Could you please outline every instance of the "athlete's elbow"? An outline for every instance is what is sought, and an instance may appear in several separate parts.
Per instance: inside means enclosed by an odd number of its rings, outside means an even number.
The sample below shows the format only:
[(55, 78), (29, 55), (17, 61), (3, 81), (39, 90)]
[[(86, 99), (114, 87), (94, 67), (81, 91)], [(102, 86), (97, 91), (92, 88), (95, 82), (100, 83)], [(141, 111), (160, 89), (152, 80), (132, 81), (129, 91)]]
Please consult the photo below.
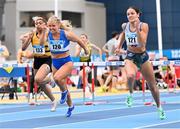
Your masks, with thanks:
[(27, 47), (25, 46), (24, 45), (21, 49), (23, 50), (21, 51), (25, 51)]

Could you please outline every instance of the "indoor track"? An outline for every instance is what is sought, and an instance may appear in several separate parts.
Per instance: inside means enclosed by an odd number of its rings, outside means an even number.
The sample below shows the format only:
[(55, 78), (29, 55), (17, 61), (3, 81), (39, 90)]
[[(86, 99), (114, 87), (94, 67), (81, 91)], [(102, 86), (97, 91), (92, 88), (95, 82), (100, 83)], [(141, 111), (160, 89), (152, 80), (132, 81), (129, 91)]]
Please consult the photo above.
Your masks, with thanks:
[[(33, 105), (23, 104), (0, 104), (0, 128), (60, 128), (180, 128), (180, 102), (178, 102), (180, 99), (180, 93), (161, 93), (161, 100), (163, 104), (163, 107), (166, 113), (167, 119), (163, 120), (160, 120), (155, 106), (144, 106), (142, 98), (142, 93), (134, 93), (134, 105), (130, 108), (127, 107), (124, 102), (126, 98), (126, 94), (101, 97), (96, 97), (95, 105), (86, 105), (82, 104), (82, 99), (74, 99), (75, 107), (73, 114), (70, 118), (66, 118), (65, 114), (67, 110), (67, 105), (59, 105), (56, 112), (50, 112), (50, 104), (46, 102), (46, 103), (37, 106)], [(146, 93), (145, 98), (146, 103), (152, 101), (150, 93)]]

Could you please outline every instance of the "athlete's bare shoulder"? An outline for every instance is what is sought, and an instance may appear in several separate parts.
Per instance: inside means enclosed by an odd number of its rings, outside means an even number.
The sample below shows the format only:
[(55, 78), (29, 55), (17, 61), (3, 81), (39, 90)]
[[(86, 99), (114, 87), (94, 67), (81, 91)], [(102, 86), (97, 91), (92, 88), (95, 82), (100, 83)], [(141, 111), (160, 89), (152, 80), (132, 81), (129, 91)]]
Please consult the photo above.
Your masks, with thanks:
[(148, 32), (149, 28), (148, 23), (142, 22), (140, 27), (142, 31), (143, 30), (147, 30)]
[(123, 23), (121, 26), (123, 30), (124, 31), (127, 25), (127, 23)]

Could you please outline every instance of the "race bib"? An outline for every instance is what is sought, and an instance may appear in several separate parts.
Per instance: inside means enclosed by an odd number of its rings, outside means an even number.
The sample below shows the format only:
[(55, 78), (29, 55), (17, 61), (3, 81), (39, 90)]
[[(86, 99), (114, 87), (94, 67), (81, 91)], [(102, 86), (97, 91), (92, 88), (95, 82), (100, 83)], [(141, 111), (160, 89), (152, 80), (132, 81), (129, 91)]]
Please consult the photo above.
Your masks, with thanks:
[(135, 34), (127, 34), (126, 37), (126, 41), (128, 45), (133, 46), (138, 46), (137, 39), (137, 35)]
[(59, 52), (64, 51), (68, 48), (64, 48), (64, 46), (65, 42), (60, 40), (59, 41), (55, 41), (51, 42), (50, 47), (51, 51), (55, 52)]
[(33, 52), (36, 54), (45, 54), (45, 47), (44, 46), (36, 45), (34, 46), (33, 47)]

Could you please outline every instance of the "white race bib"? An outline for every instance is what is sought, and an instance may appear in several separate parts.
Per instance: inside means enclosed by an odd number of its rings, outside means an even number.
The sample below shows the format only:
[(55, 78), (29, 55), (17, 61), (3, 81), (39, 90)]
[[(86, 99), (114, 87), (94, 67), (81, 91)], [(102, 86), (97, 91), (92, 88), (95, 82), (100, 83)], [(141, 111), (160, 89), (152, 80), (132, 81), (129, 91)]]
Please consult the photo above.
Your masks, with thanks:
[(36, 54), (45, 54), (45, 47), (43, 46), (38, 45), (34, 45), (33, 48), (33, 52)]
[(129, 46), (133, 45), (138, 46), (137, 37), (137, 35), (135, 34), (128, 34), (127, 33), (126, 38), (127, 45), (131, 45)]
[(65, 47), (64, 49), (64, 41), (53, 41), (52, 43), (51, 41), (50, 47), (51, 51), (55, 52), (64, 51)]

